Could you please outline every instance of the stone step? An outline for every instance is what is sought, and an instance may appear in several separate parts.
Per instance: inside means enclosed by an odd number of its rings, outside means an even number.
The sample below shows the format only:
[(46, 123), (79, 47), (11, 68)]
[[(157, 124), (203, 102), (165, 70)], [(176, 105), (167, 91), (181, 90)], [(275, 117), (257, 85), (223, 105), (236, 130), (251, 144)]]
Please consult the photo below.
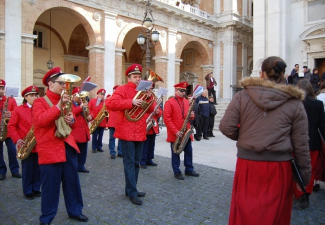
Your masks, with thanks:
[(219, 100), (217, 100), (218, 104), (217, 106), (216, 104), (217, 115), (215, 117), (214, 129), (215, 131), (219, 131), (219, 126), (220, 122), (223, 117), (228, 106), (230, 102), (230, 100), (217, 99)]

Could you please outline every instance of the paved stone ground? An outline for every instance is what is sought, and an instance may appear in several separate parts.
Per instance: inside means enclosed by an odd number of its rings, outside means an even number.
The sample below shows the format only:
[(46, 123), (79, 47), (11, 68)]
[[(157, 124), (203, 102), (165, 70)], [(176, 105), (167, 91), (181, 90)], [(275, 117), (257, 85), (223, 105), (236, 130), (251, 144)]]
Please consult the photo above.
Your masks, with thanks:
[[(200, 178), (186, 177), (184, 181), (176, 180), (173, 176), (169, 157), (156, 155), (157, 167), (148, 167), (148, 169), (141, 169), (139, 177), (138, 190), (147, 192), (147, 196), (143, 198), (144, 204), (140, 206), (133, 205), (124, 194), (124, 180), (123, 165), (121, 157), (111, 160), (105, 144), (105, 152), (93, 154), (90, 148), (86, 166), (90, 170), (90, 174), (79, 174), (82, 187), (84, 206), (83, 213), (89, 217), (89, 223), (79, 223), (68, 218), (65, 208), (62, 191), (58, 212), (52, 224), (137, 224), (155, 224), (160, 225), (164, 224), (187, 225), (210, 224), (227, 224), (228, 220), (233, 176), (233, 171), (218, 168), (217, 163), (214, 167), (201, 164), (195, 164), (195, 170), (200, 173)], [(40, 198), (32, 200), (27, 200), (23, 197), (21, 183), (21, 179), (12, 178), (9, 172), (5, 181), (0, 181), (0, 224), (38, 224), (40, 213)], [(323, 183), (322, 190), (310, 196), (310, 207), (305, 210), (298, 209), (298, 201), (294, 200), (292, 216), (292, 224), (325, 224), (325, 188)], [(167, 143), (162, 146), (166, 138), (163, 132), (157, 139), (160, 148), (165, 147), (169, 151)], [(203, 150), (214, 143), (210, 140), (193, 143), (193, 147), (199, 143)], [(226, 138), (218, 135), (219, 141)], [(3, 152), (7, 155), (6, 148)]]

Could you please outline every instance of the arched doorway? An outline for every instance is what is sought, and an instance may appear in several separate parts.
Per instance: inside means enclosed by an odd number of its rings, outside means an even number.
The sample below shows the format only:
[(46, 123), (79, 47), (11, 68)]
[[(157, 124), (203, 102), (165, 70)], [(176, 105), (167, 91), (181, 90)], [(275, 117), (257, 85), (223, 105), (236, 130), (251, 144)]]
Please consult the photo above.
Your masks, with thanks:
[(187, 89), (187, 95), (192, 94), (194, 89), (198, 83), (197, 84), (198, 75), (193, 72), (187, 71), (180, 74), (180, 82), (187, 82), (189, 85)]

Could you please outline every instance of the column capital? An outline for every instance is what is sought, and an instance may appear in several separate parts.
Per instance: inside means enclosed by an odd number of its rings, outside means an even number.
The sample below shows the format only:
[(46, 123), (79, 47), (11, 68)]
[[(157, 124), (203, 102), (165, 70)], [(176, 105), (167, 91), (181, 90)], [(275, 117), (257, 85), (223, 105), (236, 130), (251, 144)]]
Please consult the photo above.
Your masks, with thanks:
[(201, 65), (202, 70), (205, 71), (210, 71), (214, 69), (214, 65)]
[(22, 34), (21, 37), (21, 42), (29, 43), (33, 44), (35, 39), (37, 39), (38, 36), (37, 35), (27, 34)]
[(178, 30), (175, 28), (168, 28), (168, 32), (169, 34), (173, 34), (176, 35)]
[(154, 59), (156, 63), (162, 62), (166, 63), (164, 62), (168, 62), (169, 58), (166, 56), (155, 56), (157, 57), (153, 57), (153, 61)]
[(88, 50), (90, 51), (88, 52), (93, 52), (100, 53), (104, 52), (105, 48), (105, 46), (101, 45), (93, 44), (95, 45), (90, 45), (85, 48)]
[(175, 59), (175, 65), (180, 65), (181, 62), (183, 62), (183, 59)]
[(115, 20), (118, 14), (114, 12), (105, 10), (104, 13), (105, 18)]
[(126, 53), (126, 50), (125, 49), (115, 48), (115, 55), (117, 55), (122, 56), (125, 51)]

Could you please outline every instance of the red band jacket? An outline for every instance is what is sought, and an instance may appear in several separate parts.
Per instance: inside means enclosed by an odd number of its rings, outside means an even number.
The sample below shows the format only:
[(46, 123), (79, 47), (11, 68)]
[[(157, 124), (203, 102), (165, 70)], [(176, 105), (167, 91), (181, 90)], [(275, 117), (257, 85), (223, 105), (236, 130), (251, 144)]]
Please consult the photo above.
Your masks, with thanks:
[[(30, 107), (29, 107), (26, 102), (24, 105), (19, 106), (15, 108), (11, 115), (11, 117), (8, 124), (8, 133), (11, 138), (15, 144), (16, 144), (19, 139), (21, 139), (25, 138), (32, 126), (32, 112)], [(36, 153), (36, 147), (34, 147), (32, 151), (32, 153)]]
[(73, 106), (73, 113), (75, 116), (75, 127), (72, 131), (71, 134), (74, 138), (77, 143), (84, 143), (90, 140), (90, 136), (88, 124), (85, 119), (82, 113), (83, 111), (82, 107), (74, 105), (77, 103), (72, 102)]
[[(189, 102), (187, 99), (176, 96), (176, 97), (172, 98), (167, 101), (166, 102), (164, 106), (164, 122), (167, 128), (167, 142), (175, 142), (176, 138), (177, 138), (176, 133), (181, 130), (182, 127), (186, 116), (189, 109)], [(187, 127), (188, 130), (190, 127), (190, 122), (188, 122)], [(191, 139), (193, 142), (193, 138), (191, 134)]]
[[(135, 83), (129, 82), (125, 85), (121, 86), (117, 89), (115, 91), (111, 97), (106, 100), (106, 106), (109, 110), (118, 111), (116, 119), (115, 131), (114, 136), (119, 139), (129, 141), (146, 141), (146, 120), (144, 115), (140, 120), (136, 122), (132, 122), (128, 120), (125, 115), (125, 110), (133, 108), (132, 101), (134, 97), (137, 93)], [(155, 106), (154, 102), (146, 113), (151, 113)]]
[[(97, 99), (98, 98), (95, 98), (90, 100), (88, 105), (90, 113), (90, 114), (93, 118), (94, 120), (98, 114), (103, 107), (104, 103), (104, 100), (100, 101), (99, 105), (97, 106), (96, 107)], [(98, 127), (104, 127), (105, 129), (107, 122), (107, 118), (103, 118), (105, 119), (100, 123)]]
[[(49, 105), (43, 97), (36, 99), (33, 104), (32, 110), (32, 114), (34, 130), (36, 140), (37, 144), (36, 146), (39, 156), (39, 164), (49, 164), (62, 162), (66, 162), (65, 142), (75, 149), (79, 153), (80, 153), (79, 149), (71, 133), (68, 137), (62, 139), (55, 136), (56, 128), (55, 120), (59, 118), (61, 112), (56, 105), (60, 99), (60, 95), (56, 94), (49, 90), (46, 90), (46, 95), (50, 100), (54, 106), (50, 107)], [(74, 129), (76, 122), (72, 126)]]

